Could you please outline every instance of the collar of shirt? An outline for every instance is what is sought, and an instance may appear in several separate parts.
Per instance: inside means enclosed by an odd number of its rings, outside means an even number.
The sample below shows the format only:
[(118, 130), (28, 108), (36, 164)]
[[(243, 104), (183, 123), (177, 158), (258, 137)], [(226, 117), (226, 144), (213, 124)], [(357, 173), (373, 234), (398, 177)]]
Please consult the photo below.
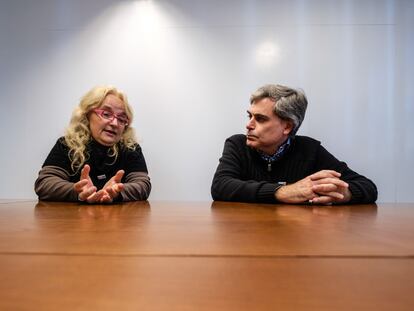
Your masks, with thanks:
[(288, 149), (291, 143), (291, 138), (289, 137), (278, 149), (273, 155), (267, 155), (259, 151), (259, 153), (262, 159), (269, 163), (272, 162), (273, 162), (281, 158), (285, 153)]

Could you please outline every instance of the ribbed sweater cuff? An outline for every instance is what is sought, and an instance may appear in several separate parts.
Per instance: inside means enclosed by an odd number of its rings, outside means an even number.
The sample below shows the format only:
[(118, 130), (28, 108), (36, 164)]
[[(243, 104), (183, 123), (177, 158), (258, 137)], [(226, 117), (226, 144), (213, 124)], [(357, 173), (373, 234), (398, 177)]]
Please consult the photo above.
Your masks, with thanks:
[(276, 203), (277, 201), (275, 197), (275, 193), (276, 189), (280, 187), (280, 185), (276, 183), (264, 183), (259, 189), (257, 193), (257, 201), (259, 202), (272, 203)]
[(362, 197), (363, 197), (363, 194), (359, 188), (360, 187), (358, 187), (351, 183), (349, 183), (349, 189), (352, 195), (351, 200), (347, 203), (351, 203), (360, 202)]

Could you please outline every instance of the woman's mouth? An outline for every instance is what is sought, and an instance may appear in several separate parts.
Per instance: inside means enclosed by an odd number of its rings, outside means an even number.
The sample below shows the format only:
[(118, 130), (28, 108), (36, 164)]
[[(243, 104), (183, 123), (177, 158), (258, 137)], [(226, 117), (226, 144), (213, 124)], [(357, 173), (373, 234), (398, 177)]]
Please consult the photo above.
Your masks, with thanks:
[(111, 136), (115, 136), (118, 134), (116, 132), (111, 130), (107, 130), (105, 128), (104, 132), (108, 135)]

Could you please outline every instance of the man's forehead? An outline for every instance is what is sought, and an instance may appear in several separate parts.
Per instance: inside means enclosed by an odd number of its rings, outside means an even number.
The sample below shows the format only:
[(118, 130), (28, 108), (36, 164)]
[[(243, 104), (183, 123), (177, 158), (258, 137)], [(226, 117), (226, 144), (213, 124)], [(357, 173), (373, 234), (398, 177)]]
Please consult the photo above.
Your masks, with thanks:
[(270, 101), (271, 100), (267, 101), (260, 100), (251, 104), (248, 110), (251, 114), (260, 114), (270, 116), (274, 115), (273, 110), (274, 102)]

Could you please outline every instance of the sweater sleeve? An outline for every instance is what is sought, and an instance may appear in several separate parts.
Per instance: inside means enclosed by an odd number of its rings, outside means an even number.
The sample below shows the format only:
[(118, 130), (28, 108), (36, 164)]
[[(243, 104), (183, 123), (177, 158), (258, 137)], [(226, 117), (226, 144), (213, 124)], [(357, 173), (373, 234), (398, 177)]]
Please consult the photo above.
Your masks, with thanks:
[(35, 191), (39, 198), (39, 200), (58, 201), (78, 201), (77, 194), (73, 187), (74, 183), (69, 181), (69, 175), (67, 171), (60, 167), (56, 166), (43, 166), (35, 183)]
[(146, 163), (141, 147), (138, 144), (133, 151), (127, 151), (126, 156), (125, 162), (123, 162), (122, 167), (125, 171), (125, 176), (123, 180), (124, 185), (124, 189), (121, 193), (119, 201), (131, 201), (146, 200), (149, 196), (151, 189), (151, 184)]
[(211, 193), (213, 200), (249, 202), (276, 203), (276, 200), (274, 194), (277, 188), (280, 187), (277, 183), (270, 183), (265, 181), (247, 180), (243, 180), (242, 175), (242, 163), (241, 154), (244, 152), (238, 148), (235, 140), (231, 137), (226, 140), (222, 156), (219, 161), (219, 164), (213, 178), (211, 189)]
[(150, 178), (146, 172), (131, 172), (126, 176), (123, 191), (120, 193), (122, 201), (131, 201), (146, 200), (150, 194), (151, 188)]
[(78, 201), (77, 194), (73, 188), (74, 183), (70, 181), (70, 162), (68, 156), (68, 148), (65, 146), (63, 137), (59, 138), (47, 157), (34, 184), (35, 191), (39, 198), (39, 200), (58, 201)]
[(327, 169), (331, 169), (341, 173), (341, 179), (349, 184), (349, 189), (352, 195), (351, 200), (347, 203), (360, 203), (358, 204), (367, 203), (372, 203), (376, 201), (378, 195), (376, 185), (369, 179), (357, 173), (349, 168), (345, 162), (340, 161), (327, 151), (324, 147), (320, 145), (318, 152), (317, 161), (318, 170)]

